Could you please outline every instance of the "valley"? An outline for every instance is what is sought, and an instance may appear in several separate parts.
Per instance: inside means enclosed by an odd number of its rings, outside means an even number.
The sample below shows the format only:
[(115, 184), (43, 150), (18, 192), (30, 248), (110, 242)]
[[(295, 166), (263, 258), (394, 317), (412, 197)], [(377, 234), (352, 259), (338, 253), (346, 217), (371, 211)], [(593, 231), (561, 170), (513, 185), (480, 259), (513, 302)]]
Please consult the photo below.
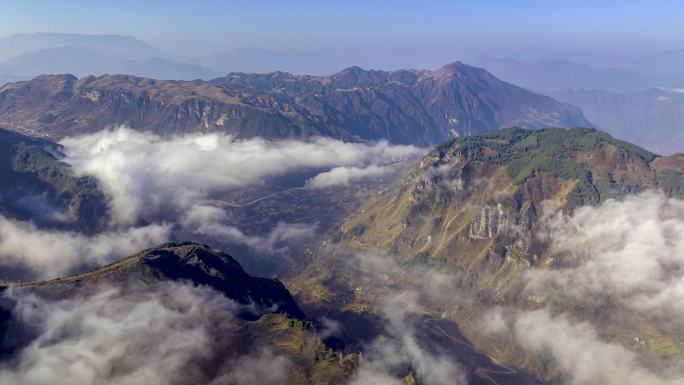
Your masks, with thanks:
[(334, 4), (307, 2), (76, 2), (69, 0), (56, 4), (30, 1), (3, 7), (0, 28), (0, 385), (683, 385), (684, 379), (684, 138), (682, 127), (684, 65), (678, 5), (517, 2), (349, 2)]
[[(532, 317), (548, 317), (547, 323), (585, 322), (599, 330), (598, 341), (626, 353), (638, 369), (657, 379), (656, 370), (671, 370), (682, 348), (679, 323), (633, 308), (621, 292), (596, 297), (590, 284), (579, 298), (562, 287), (570, 283), (554, 273), (567, 271), (569, 279), (578, 279), (591, 254), (576, 254), (555, 237), (583, 213), (645, 203), (680, 209), (676, 200), (684, 194), (684, 163), (679, 155), (663, 157), (590, 128), (526, 130), (519, 127), (448, 140), (416, 160), (413, 150), (390, 147), (381, 151), (411, 154), (384, 158), (380, 164), (392, 171), (377, 177), (349, 180), (328, 187), (313, 187), (313, 181), (332, 174), (328, 167), (296, 167), (254, 183), (224, 185), (196, 201), (163, 203), (160, 212), (142, 209), (130, 230), (176, 223), (163, 237), (177, 244), (160, 245), (119, 261), (110, 254), (106, 267), (97, 266), (102, 259), (84, 259), (70, 269), (75, 275), (6, 288), (38, 296), (41, 306), (59, 306), (87, 292), (113, 287), (118, 298), (130, 280), (154, 287), (170, 280), (216, 290), (250, 310), (238, 310), (231, 338), (244, 338), (239, 346), (268, 345), (257, 353), (232, 349), (218, 341), (229, 357), (258, 354), (283, 360), (278, 377), (292, 383), (365, 383), (381, 378), (405, 383), (556, 384), (577, 376), (564, 357), (547, 348), (531, 350), (520, 331), (503, 332)], [(101, 215), (97, 226), (81, 221), (36, 222), (40, 228), (97, 234), (109, 231), (118, 210), (110, 179), (82, 176), (79, 169), (92, 162), (75, 147), (87, 138), (56, 143), (4, 131), (5, 171), (31, 182), (26, 187), (77, 218), (88, 218), (79, 208), (84, 197), (98, 203), (90, 208)], [(237, 260), (251, 274), (279, 278), (288, 294), (258, 294), (262, 288), (246, 288), (248, 278), (226, 277), (235, 265), (245, 275)], [(17, 209), (20, 199), (8, 194), (3, 214), (16, 226), (29, 215)], [(4, 280), (29, 280), (35, 274), (5, 259)], [(127, 140), (99, 150), (114, 154), (142, 138), (129, 129), (113, 135), (132, 135)], [(219, 147), (201, 145), (192, 151), (220, 154), (232, 147), (254, 143), (220, 142)], [(6, 308), (4, 334), (25, 327), (15, 323), (16, 311)], [(215, 244), (235, 255), (235, 259), (200, 244), (184, 243), (185, 238)], [(178, 169), (164, 177), (190, 188), (185, 172)], [(30, 337), (20, 345), (7, 345), (6, 355), (32, 345)], [(173, 146), (174, 139), (154, 139), (152, 146)], [(380, 151), (375, 147), (354, 144), (355, 151)], [(214, 160), (221, 171), (230, 163), (220, 157)], [(223, 375), (199, 368), (203, 376)], [(210, 136), (201, 136), (191, 140), (203, 144)], [(0, 249), (12, 253), (6, 243)]]

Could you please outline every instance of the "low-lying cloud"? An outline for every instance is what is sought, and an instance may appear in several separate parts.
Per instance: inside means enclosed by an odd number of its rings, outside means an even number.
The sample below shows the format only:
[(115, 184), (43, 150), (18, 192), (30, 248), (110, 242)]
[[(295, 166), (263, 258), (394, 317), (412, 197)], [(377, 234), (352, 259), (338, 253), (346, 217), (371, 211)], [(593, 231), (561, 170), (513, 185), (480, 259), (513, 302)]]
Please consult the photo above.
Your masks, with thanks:
[(381, 297), (378, 304), (383, 312), (383, 316), (388, 322), (384, 335), (380, 336), (365, 349), (364, 358), (353, 380), (350, 385), (399, 385), (403, 383), (397, 378), (397, 374), (408, 375), (397, 370), (409, 366), (413, 374), (421, 384), (430, 385), (462, 385), (467, 384), (465, 373), (458, 362), (451, 357), (431, 352), (425, 348), (426, 341), (420, 341), (416, 335), (415, 326), (409, 316), (420, 308), (418, 304), (419, 293), (415, 291), (405, 291), (400, 293), (388, 294)]
[(377, 177), (383, 176), (391, 173), (395, 170), (388, 166), (371, 165), (365, 168), (353, 167), (336, 167), (327, 172), (323, 172), (306, 181), (306, 186), (312, 188), (323, 188), (342, 185), (346, 186), (353, 182), (361, 179)]
[(256, 382), (268, 385), (286, 384), (287, 359), (275, 354), (268, 345), (258, 346), (243, 356), (233, 357), (224, 351), (239, 351), (231, 346), (239, 336), (225, 330), (236, 330), (241, 333), (242, 329), (229, 326), (241, 321), (235, 317), (242, 306), (211, 289), (173, 282), (160, 282), (151, 285), (133, 281), (125, 287), (113, 286), (102, 286), (68, 299), (48, 301), (22, 288), (10, 288), (2, 300), (17, 303), (12, 312), (13, 319), (34, 330), (36, 337), (20, 350), (13, 359), (0, 365), (0, 384), (48, 385), (75, 384), (160, 385), (175, 384), (248, 385)]
[(390, 164), (402, 159), (419, 155), (423, 150), (410, 146), (396, 146), (383, 142), (371, 144), (349, 143), (322, 137), (308, 142), (290, 140), (270, 141), (258, 138), (237, 141), (229, 135), (200, 133), (165, 138), (121, 127), (63, 140), (64, 161), (71, 165), (76, 174), (95, 176), (108, 197), (109, 209), (109, 229), (97, 235), (87, 236), (74, 232), (43, 230), (34, 223), (17, 221), (0, 217), (0, 264), (18, 266), (27, 269), (39, 278), (54, 277), (105, 264), (156, 244), (181, 237), (223, 245), (242, 244), (265, 258), (286, 256), (292, 243), (299, 244), (314, 237), (317, 224), (295, 224), (279, 223), (266, 233), (248, 234), (231, 223), (227, 211), (233, 209), (219, 200), (220, 193), (249, 186), (258, 186), (273, 178), (295, 172), (321, 172), (301, 188), (316, 188), (349, 183), (360, 178), (391, 172)]
[[(567, 383), (581, 385), (585, 384), (628, 385), (634, 384), (675, 385), (684, 383), (680, 360), (675, 356), (666, 357), (651, 344), (649, 333), (659, 334), (659, 328), (664, 328), (664, 334), (684, 327), (682, 320), (684, 313), (684, 201), (667, 197), (658, 191), (626, 196), (620, 200), (609, 200), (597, 207), (582, 207), (569, 214), (562, 212), (558, 206), (549, 205), (545, 208), (542, 238), (548, 243), (553, 262), (550, 267), (529, 269), (524, 278), (528, 295), (547, 306), (533, 311), (496, 307), (485, 315), (481, 329), (486, 333), (511, 333), (527, 352), (557, 363)], [(616, 341), (607, 340), (615, 322), (623, 322), (620, 328), (631, 327), (633, 335), (618, 332)], [(625, 337), (631, 342), (639, 344), (631, 348), (623, 343)], [(617, 321), (609, 314), (620, 314)]]
[(602, 298), (635, 310), (672, 316), (684, 317), (684, 201), (665, 197), (662, 193), (648, 192), (637, 195), (628, 196), (619, 201), (610, 200), (598, 207), (584, 207), (577, 209), (571, 217), (560, 213), (548, 220), (548, 229), (545, 235), (550, 242), (557, 268), (531, 271), (529, 277), (529, 290), (551, 293), (555, 295), (580, 301), (587, 301), (592, 298)]
[(512, 334), (525, 350), (539, 358), (545, 364), (556, 362), (561, 370), (566, 383), (579, 385), (588, 384), (623, 385), (678, 385), (684, 382), (674, 371), (665, 372), (649, 370), (641, 364), (635, 352), (615, 343), (603, 341), (594, 326), (589, 322), (576, 320), (566, 314), (553, 315), (547, 308), (531, 311), (521, 311), (497, 308), (487, 314), (487, 318), (494, 317), (498, 319), (495, 330), (489, 325), (482, 326), (486, 332)]
[(574, 322), (564, 315), (553, 317), (546, 309), (521, 314), (514, 322), (514, 333), (523, 346), (531, 351), (542, 352), (548, 352), (558, 363), (563, 371), (569, 375), (572, 384), (635, 385), (668, 385), (681, 384), (683, 380), (670, 380), (663, 378), (644, 368), (638, 362), (635, 353), (619, 345), (603, 342), (592, 325), (586, 322)]
[(185, 209), (215, 193), (241, 187), (263, 183), (266, 178), (283, 175), (292, 171), (352, 167), (340, 180), (341, 169), (320, 177), (313, 185), (336, 183), (346, 178), (346, 182), (364, 173), (378, 173), (382, 166), (402, 158), (419, 156), (424, 151), (412, 146), (397, 146), (382, 142), (373, 144), (349, 143), (327, 138), (320, 138), (307, 142), (290, 140), (270, 141), (259, 138), (237, 140), (229, 135), (217, 134), (191, 134), (169, 138), (162, 138), (151, 133), (144, 133), (122, 127), (115, 129), (62, 140), (67, 161), (78, 174), (93, 175), (101, 181), (111, 200), (112, 225), (134, 225), (141, 217), (152, 221), (162, 212)]
[(465, 371), (457, 359), (430, 341), (426, 341), (419, 330), (425, 327), (421, 315), (426, 314), (426, 307), (438, 302), (448, 308), (455, 309), (469, 301), (466, 295), (454, 295), (457, 289), (457, 281), (453, 275), (443, 273), (421, 266), (409, 267), (399, 264), (393, 256), (373, 250), (352, 256), (350, 274), (364, 283), (363, 292), (372, 293), (373, 304), (380, 312), (385, 324), (383, 333), (364, 348), (363, 358), (351, 385), (399, 385), (403, 383), (400, 377), (411, 373), (418, 383), (428, 385), (458, 385), (467, 383)]
[(0, 368), (0, 383), (33, 385), (86, 384), (191, 384), (202, 378), (200, 364), (212, 358), (212, 340), (207, 324), (217, 318), (224, 322), (231, 322), (238, 306), (215, 291), (183, 284), (161, 283), (153, 290), (147, 287), (136, 290), (124, 290), (114, 287), (102, 289), (91, 295), (51, 302), (14, 287), (5, 295), (18, 303), (13, 312), (14, 319), (37, 330), (37, 338), (22, 350), (15, 359)]
[(89, 236), (74, 232), (38, 229), (33, 223), (13, 220), (0, 215), (0, 265), (16, 267), (29, 271), (33, 278), (53, 278), (85, 269), (101, 266), (149, 247), (167, 241), (171, 232), (171, 224), (153, 224), (146, 226), (104, 232), (97, 235)]
[(269, 233), (262, 235), (248, 235), (236, 227), (230, 224), (223, 210), (215, 206), (198, 204), (189, 209), (179, 220), (182, 227), (196, 236), (200, 236), (220, 242), (228, 241), (243, 244), (255, 251), (266, 255), (284, 257), (288, 254), (290, 245), (304, 242), (315, 238), (316, 225), (301, 223), (290, 224), (279, 222)]
[(226, 373), (213, 381), (210, 385), (285, 385), (287, 382), (287, 369), (288, 361), (285, 357), (274, 354), (272, 350), (267, 348), (263, 348), (252, 353), (238, 358), (225, 369)]

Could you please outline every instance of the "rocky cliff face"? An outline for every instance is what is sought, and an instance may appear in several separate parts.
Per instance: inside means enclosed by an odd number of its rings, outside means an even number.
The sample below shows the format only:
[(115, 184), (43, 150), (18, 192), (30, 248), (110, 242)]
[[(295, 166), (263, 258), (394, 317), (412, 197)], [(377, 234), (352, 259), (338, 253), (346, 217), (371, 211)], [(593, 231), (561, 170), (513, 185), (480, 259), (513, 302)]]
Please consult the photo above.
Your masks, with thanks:
[[(457, 274), (466, 286), (476, 290), (478, 301), (469, 304), (469, 310), (453, 315), (466, 336), (482, 350), (507, 363), (531, 370), (533, 366), (512, 340), (498, 340), (494, 346), (481, 332), (482, 313), (492, 306), (510, 306), (526, 309), (544, 307), (543, 300), (524, 292), (523, 275), (531, 269), (546, 269), (555, 266), (555, 255), (543, 234), (554, 210), (571, 214), (578, 206), (597, 205), (604, 201), (651, 189), (661, 189), (666, 195), (681, 197), (684, 184), (682, 156), (658, 157), (638, 147), (615, 139), (598, 131), (583, 129), (550, 129), (535, 131), (512, 129), (449, 141), (431, 151), (401, 183), (371, 198), (341, 226), (337, 237), (346, 246), (358, 249), (384, 248), (407, 264), (423, 264)], [(596, 317), (579, 303), (561, 308), (579, 318)], [(640, 319), (632, 319), (621, 313), (622, 322), (643, 326)], [(633, 336), (620, 335), (610, 337), (620, 341), (631, 340)], [(608, 321), (600, 330), (614, 330)], [(351, 231), (363, 227), (363, 233)]]
[[(430, 151), (401, 184), (370, 199), (342, 227), (343, 233), (363, 244), (389, 247), (408, 255), (421, 251), (441, 256), (448, 250), (459, 250), (457, 259), (464, 263), (484, 252), (496, 254), (496, 243), (508, 238), (530, 238), (539, 225), (542, 205), (555, 202), (567, 212), (584, 205), (596, 205), (606, 200), (649, 189), (661, 189), (671, 196), (682, 196), (683, 182), (681, 156), (658, 157), (645, 150), (591, 129), (548, 129), (537, 131), (510, 129), (450, 141)], [(352, 234), (349, 229), (364, 227), (363, 234)], [(449, 257), (451, 263), (461, 263)]]
[(331, 76), (300, 76), (278, 72), (269, 74), (232, 74), (207, 82), (160, 81), (123, 75), (77, 78), (70, 75), (40, 76), (30, 81), (8, 84), (0, 89), (0, 125), (25, 134), (55, 138), (95, 131), (118, 124), (127, 124), (134, 128), (165, 134), (200, 131), (204, 132), (217, 131), (231, 133), (238, 137), (299, 138), (321, 135), (344, 139), (388, 140), (392, 142), (422, 145), (434, 144), (456, 135), (468, 135), (502, 127), (519, 126), (524, 128), (590, 126), (578, 108), (501, 81), (483, 70), (454, 62), (435, 71), (368, 71), (353, 67)]

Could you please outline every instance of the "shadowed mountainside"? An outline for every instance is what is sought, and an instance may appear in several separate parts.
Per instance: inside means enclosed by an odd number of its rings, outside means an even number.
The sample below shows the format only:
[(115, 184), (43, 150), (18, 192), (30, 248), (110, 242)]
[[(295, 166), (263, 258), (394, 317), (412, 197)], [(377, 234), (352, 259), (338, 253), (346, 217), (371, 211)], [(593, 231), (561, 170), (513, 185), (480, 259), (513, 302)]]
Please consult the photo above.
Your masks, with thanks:
[(0, 129), (0, 213), (12, 217), (24, 220), (30, 219), (41, 226), (79, 230), (88, 233), (95, 233), (104, 227), (107, 208), (105, 196), (98, 186), (97, 180), (91, 177), (77, 177), (69, 166), (56, 158), (60, 150), (60, 145), (46, 140), (27, 137), (16, 133)]
[[(286, 313), (293, 317), (303, 319), (304, 315), (281, 282), (275, 279), (253, 277), (246, 273), (239, 264), (229, 255), (205, 245), (188, 242), (181, 242), (161, 245), (93, 271), (74, 276), (31, 284), (27, 285), (51, 296), (62, 296), (61, 292), (68, 293), (79, 288), (83, 285), (98, 285), (104, 283), (120, 283), (136, 279), (153, 282), (159, 280), (184, 281), (197, 285), (208, 286), (222, 293), (227, 297), (243, 305), (253, 305), (253, 313), (246, 312), (241, 315), (249, 319), (264, 313)], [(25, 283), (22, 287), (28, 287)]]

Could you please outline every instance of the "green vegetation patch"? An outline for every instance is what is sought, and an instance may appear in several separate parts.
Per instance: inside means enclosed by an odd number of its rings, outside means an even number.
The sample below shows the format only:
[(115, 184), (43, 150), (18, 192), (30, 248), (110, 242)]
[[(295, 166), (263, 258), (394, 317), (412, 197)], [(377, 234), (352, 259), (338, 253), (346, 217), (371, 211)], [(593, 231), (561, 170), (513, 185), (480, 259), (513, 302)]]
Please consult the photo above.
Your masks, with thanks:
[[(579, 181), (568, 197), (570, 208), (588, 204), (597, 204), (612, 196), (613, 181), (610, 175), (599, 176), (599, 181), (595, 184), (590, 171), (585, 165), (576, 160), (576, 153), (596, 150), (601, 143), (611, 144), (648, 162), (656, 158), (653, 153), (632, 144), (618, 140), (603, 132), (587, 128), (551, 128), (540, 130), (529, 130), (518, 128), (512, 128), (487, 132), (480, 135), (453, 139), (437, 148), (441, 156), (453, 150), (466, 159), (484, 162), (485, 164), (506, 166), (508, 174), (515, 185), (520, 185), (538, 173), (543, 172), (558, 178)], [(671, 188), (684, 190), (680, 183), (684, 183), (684, 179), (670, 175), (664, 176), (665, 182)]]
[(454, 139), (437, 148), (442, 153), (449, 148), (456, 147), (460, 154), (470, 160), (482, 161), (488, 164), (506, 165), (508, 173), (514, 184), (521, 184), (538, 172), (546, 172), (558, 177), (569, 179), (589, 179), (587, 175), (588, 171), (584, 166), (575, 160), (573, 154), (578, 152), (595, 150), (602, 143), (610, 143), (649, 162), (656, 157), (653, 153), (632, 144), (618, 140), (605, 133), (594, 129), (582, 128), (565, 129), (561, 128), (552, 128), (541, 130), (529, 130), (518, 128), (507, 129), (487, 132), (477, 136)]
[(90, 193), (98, 189), (97, 180), (91, 177), (76, 177), (68, 164), (59, 161), (37, 145), (24, 143), (22, 142), (13, 146), (14, 156), (12, 160), (12, 165), (15, 170), (19, 172), (27, 172), (36, 174), (41, 180), (51, 185), (60, 193), (68, 192), (73, 193)]

